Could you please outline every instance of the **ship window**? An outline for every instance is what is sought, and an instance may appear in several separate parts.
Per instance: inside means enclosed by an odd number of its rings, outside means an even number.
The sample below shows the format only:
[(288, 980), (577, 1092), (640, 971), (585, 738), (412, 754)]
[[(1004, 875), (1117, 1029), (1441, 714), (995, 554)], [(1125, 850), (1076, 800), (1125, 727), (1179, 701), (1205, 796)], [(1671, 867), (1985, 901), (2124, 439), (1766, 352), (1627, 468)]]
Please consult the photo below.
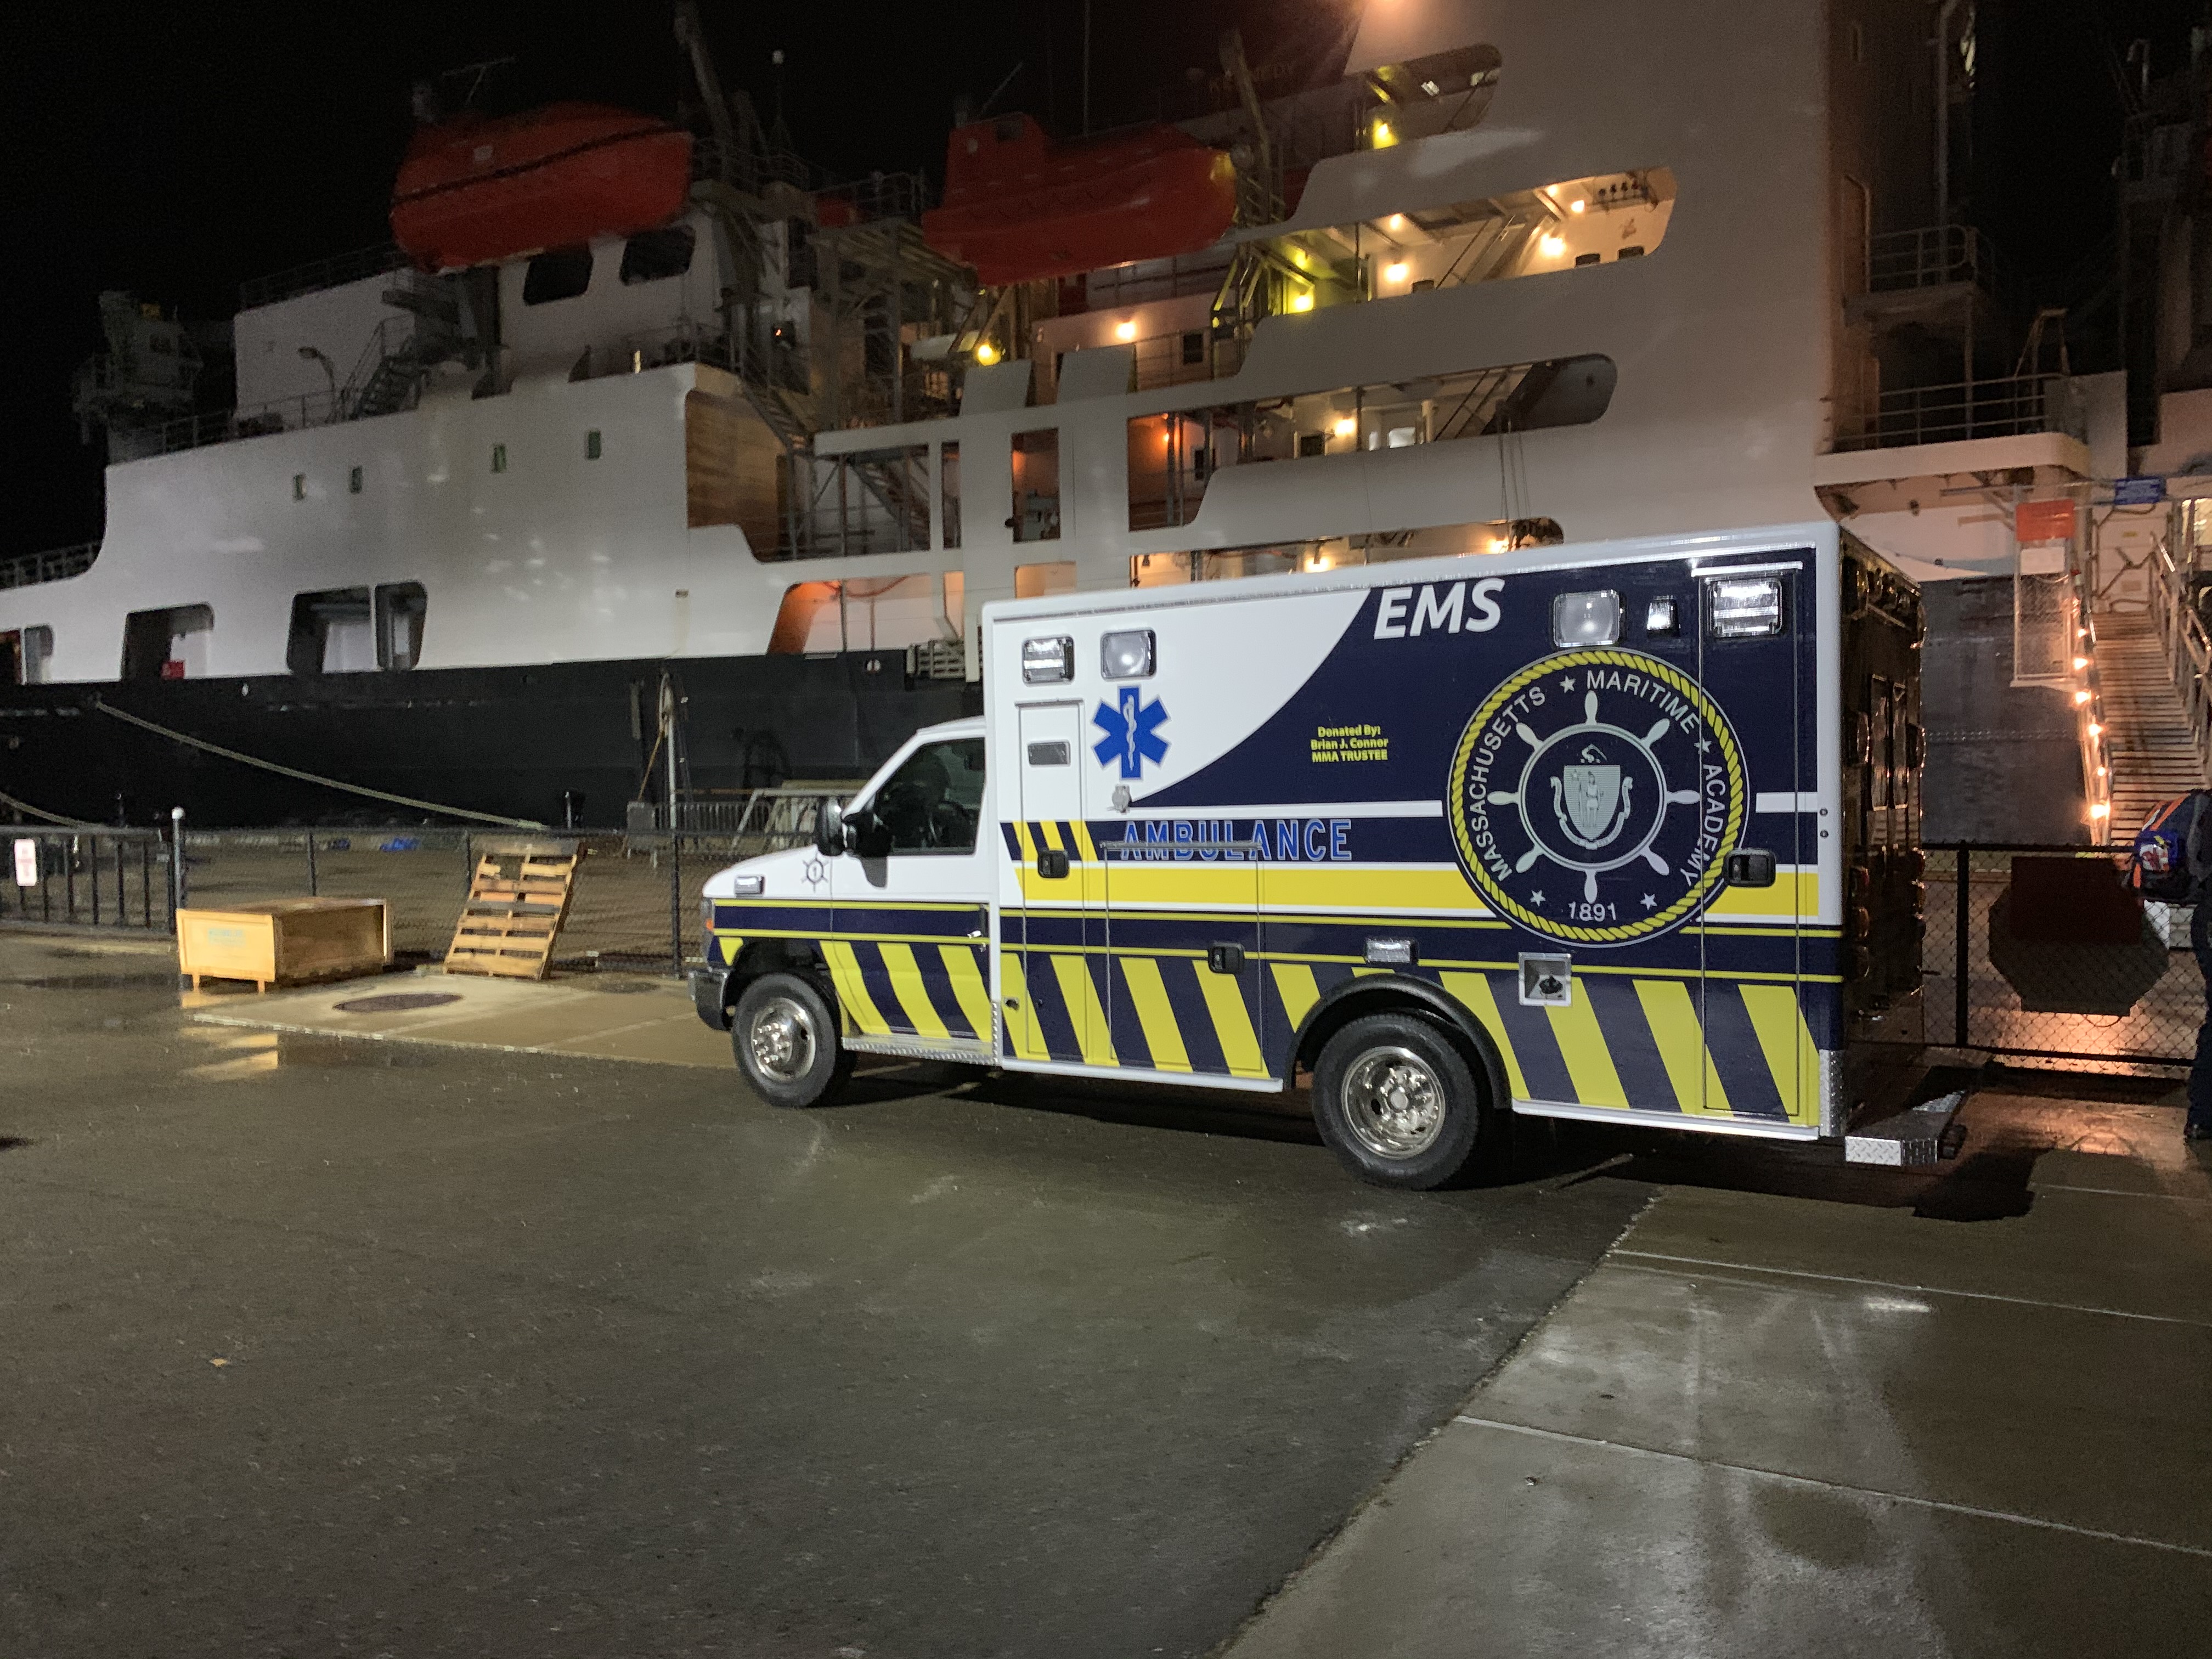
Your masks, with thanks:
[(426, 591), (420, 583), (385, 584), (375, 589), (376, 666), (390, 670), (411, 670), (419, 665), (427, 606)]
[(1297, 453), (1301, 459), (1326, 455), (1328, 438), (1326, 433), (1313, 432), (1298, 434)]
[(496, 444), (492, 447), (490, 469), (495, 473), (504, 473), (507, 469), (507, 447), (503, 444)]
[(1181, 362), (1185, 366), (1200, 365), (1205, 362), (1205, 333), (1201, 331), (1190, 331), (1183, 333), (1181, 339)]
[(299, 593), (294, 599), (286, 652), (287, 667), (295, 675), (362, 672), (375, 669), (377, 664), (371, 592), (366, 586)]
[(533, 258), (527, 267), (523, 289), (523, 303), (532, 306), (573, 298), (584, 294), (590, 286), (593, 259), (588, 246), (550, 250)]
[(1012, 465), (1014, 514), (1009, 522), (1017, 543), (1060, 539), (1061, 518), (1057, 428), (1013, 434), (1012, 440)]
[(687, 224), (676, 224), (633, 235), (626, 243), (619, 274), (622, 283), (634, 285), (678, 276), (687, 271), (692, 261), (696, 241), (695, 231)]
[(212, 608), (204, 604), (130, 613), (126, 617), (121, 678), (128, 682), (201, 678), (208, 672), (208, 644), (213, 624)]
[(591, 429), (586, 432), (586, 459), (597, 459), (602, 457), (603, 448), (601, 430)]
[(292, 478), (292, 499), (297, 501), (305, 500), (307, 495), (306, 484), (306, 475), (302, 473), (295, 473)]
[(939, 476), (941, 513), (942, 546), (947, 550), (958, 549), (962, 546), (960, 447), (957, 441), (947, 441), (941, 446)]
[(356, 495), (362, 493), (364, 483), (364, 471), (362, 466), (356, 465), (350, 469), (349, 476), (349, 492)]
[(46, 682), (52, 651), (52, 629), (46, 626), (33, 626), (0, 634), (0, 684), (36, 684)]

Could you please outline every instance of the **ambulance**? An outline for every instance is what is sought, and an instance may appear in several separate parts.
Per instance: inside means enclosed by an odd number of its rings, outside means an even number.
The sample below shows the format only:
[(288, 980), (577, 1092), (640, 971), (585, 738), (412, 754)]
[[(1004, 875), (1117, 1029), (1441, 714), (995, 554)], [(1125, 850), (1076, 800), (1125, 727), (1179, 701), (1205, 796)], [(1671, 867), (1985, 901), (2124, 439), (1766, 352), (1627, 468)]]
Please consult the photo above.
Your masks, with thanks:
[(706, 884), (697, 1005), (761, 1097), (792, 1108), (830, 1100), (862, 1054), (1269, 1094), (1307, 1086), (1322, 1138), (1358, 1176), (1394, 1188), (1436, 1188), (1503, 1139), (1511, 1113), (1798, 1141), (1841, 1136), (1854, 1098), (1853, 1041), (1907, 1010), (1918, 992), (1921, 600), (1912, 583), (1830, 522), (994, 603), (982, 611), (983, 715), (921, 731), (845, 805), (824, 807), (814, 843), (738, 863)]

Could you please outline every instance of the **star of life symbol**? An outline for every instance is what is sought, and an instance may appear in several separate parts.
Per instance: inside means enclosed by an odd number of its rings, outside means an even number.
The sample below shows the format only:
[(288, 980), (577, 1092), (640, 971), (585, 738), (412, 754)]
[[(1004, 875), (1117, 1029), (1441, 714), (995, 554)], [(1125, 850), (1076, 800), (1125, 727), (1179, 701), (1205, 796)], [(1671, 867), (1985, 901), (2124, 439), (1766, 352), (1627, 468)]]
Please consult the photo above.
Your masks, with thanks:
[[(1744, 793), (1741, 755), (1724, 720), (1697, 683), (1662, 660), (1624, 649), (1577, 652), (1524, 670), (1492, 692), (1471, 720), (1456, 749), (1450, 786), (1455, 800), (1453, 833), (1464, 869), (1492, 908), (1540, 933), (1585, 944), (1621, 943), (1670, 927), (1695, 912), (1717, 888), (1722, 853), (1742, 826)], [(1568, 878), (1564, 892), (1540, 879), (1547, 865)]]
[(1121, 779), (1140, 779), (1144, 763), (1163, 763), (1169, 746), (1157, 729), (1169, 719), (1163, 703), (1158, 699), (1146, 703), (1138, 687), (1121, 687), (1116, 705), (1101, 702), (1092, 716), (1092, 724), (1104, 734), (1093, 746), (1094, 754), (1101, 765), (1118, 765)]

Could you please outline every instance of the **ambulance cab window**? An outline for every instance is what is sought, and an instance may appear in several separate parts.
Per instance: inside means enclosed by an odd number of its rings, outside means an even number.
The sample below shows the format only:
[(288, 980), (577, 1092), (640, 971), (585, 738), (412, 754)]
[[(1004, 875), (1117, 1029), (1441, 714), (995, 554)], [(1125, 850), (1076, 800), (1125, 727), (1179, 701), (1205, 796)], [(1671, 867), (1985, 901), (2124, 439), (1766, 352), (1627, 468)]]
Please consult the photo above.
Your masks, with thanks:
[(976, 843), (985, 775), (984, 740), (978, 738), (928, 744), (909, 757), (879, 791), (873, 805), (878, 821), (888, 832), (890, 854), (973, 852)]

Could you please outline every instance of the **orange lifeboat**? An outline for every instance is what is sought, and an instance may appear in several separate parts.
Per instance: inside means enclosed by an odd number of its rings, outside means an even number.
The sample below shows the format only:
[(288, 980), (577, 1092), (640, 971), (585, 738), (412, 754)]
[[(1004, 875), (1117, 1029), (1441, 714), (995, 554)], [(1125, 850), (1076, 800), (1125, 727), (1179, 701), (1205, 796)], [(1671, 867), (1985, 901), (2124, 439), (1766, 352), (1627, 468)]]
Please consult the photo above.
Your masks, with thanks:
[(672, 219), (684, 206), (690, 187), (691, 137), (665, 121), (608, 106), (567, 101), (501, 120), (469, 113), (418, 129), (399, 169), (390, 221), (398, 245), (424, 269), (456, 270), (648, 228)]
[(1058, 144), (1026, 116), (1015, 115), (960, 126), (951, 134), (943, 205), (923, 215), (924, 240), (935, 250), (975, 269), (984, 285), (996, 287), (1194, 252), (1217, 240), (1234, 222), (1237, 178), (1230, 156), (1165, 124), (1089, 143)]

